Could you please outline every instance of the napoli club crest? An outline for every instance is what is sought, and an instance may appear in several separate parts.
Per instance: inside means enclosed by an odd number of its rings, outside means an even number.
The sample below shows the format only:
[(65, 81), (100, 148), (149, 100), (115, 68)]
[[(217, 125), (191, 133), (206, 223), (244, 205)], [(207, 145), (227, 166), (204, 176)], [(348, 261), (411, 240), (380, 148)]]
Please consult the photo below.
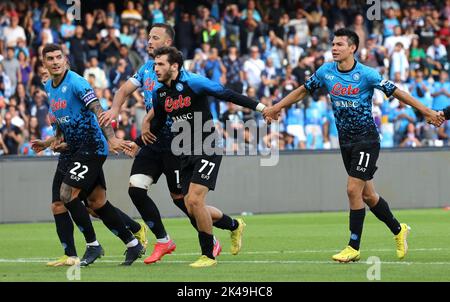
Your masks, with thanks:
[(358, 71), (356, 74), (355, 72), (352, 76), (353, 80), (358, 81), (360, 80), (360, 74)]
[(180, 92), (182, 91), (184, 87), (183, 86), (181, 83), (177, 83), (176, 86), (176, 90)]

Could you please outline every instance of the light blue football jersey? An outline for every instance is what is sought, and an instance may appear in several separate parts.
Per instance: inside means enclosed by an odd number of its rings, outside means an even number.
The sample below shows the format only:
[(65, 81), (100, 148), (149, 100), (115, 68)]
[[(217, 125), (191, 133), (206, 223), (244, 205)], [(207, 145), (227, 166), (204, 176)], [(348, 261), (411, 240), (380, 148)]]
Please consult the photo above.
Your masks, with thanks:
[(97, 98), (91, 86), (83, 77), (72, 71), (68, 70), (64, 76), (63, 80), (55, 88), (53, 85), (53, 80), (49, 80), (45, 83), (45, 87), (49, 100), (49, 114), (52, 124), (57, 124), (62, 131), (65, 141), (68, 145), (71, 153), (81, 153), (85, 155), (95, 155), (106, 156), (108, 153), (108, 144), (97, 121), (95, 114), (87, 106), (98, 99)]
[(339, 135), (340, 145), (346, 145), (362, 142), (379, 141), (379, 134), (372, 115), (372, 100), (374, 88), (379, 89), (384, 92), (387, 97), (391, 96), (396, 88), (392, 82), (383, 79), (381, 75), (375, 70), (356, 61), (355, 64), (351, 70), (345, 71), (339, 71), (336, 62), (329, 62), (322, 65), (304, 84), (305, 88), (311, 93), (315, 90), (321, 87), (325, 87), (331, 98), (332, 106)]

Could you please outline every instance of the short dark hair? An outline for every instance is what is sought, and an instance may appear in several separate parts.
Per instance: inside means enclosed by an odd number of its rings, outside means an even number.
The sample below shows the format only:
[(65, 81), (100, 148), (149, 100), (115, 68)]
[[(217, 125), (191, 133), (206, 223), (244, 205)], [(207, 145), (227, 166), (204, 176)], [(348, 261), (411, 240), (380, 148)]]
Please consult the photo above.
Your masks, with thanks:
[(177, 48), (164, 46), (164, 47), (157, 48), (154, 52), (154, 57), (156, 58), (159, 56), (163, 55), (167, 55), (169, 64), (172, 65), (176, 63), (178, 64), (178, 70), (182, 69), (183, 63), (183, 56), (182, 54)]
[(165, 29), (165, 33), (168, 35), (171, 40), (174, 40), (175, 36), (175, 32), (172, 26), (168, 24), (164, 23), (154, 23), (151, 28), (153, 28), (157, 27)]
[(334, 32), (334, 36), (346, 36), (348, 41), (349, 46), (350, 45), (354, 44), (356, 47), (356, 48), (354, 52), (355, 54), (358, 49), (359, 45), (359, 38), (357, 34), (353, 31), (345, 28), (342, 28)]
[(63, 52), (62, 47), (60, 45), (56, 44), (46, 44), (42, 51), (42, 57), (45, 58), (46, 53), (55, 51), (59, 50), (59, 51)]

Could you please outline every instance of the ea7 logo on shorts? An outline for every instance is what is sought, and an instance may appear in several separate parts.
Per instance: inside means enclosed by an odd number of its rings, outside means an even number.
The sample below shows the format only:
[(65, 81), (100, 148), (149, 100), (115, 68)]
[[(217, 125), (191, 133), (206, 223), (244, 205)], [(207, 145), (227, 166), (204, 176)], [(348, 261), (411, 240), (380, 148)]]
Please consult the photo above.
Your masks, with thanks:
[[(84, 175), (88, 172), (88, 167), (85, 165), (81, 165), (81, 163), (79, 162), (74, 162), (74, 168), (72, 168), (69, 172), (71, 175), (71, 179), (73, 180), (80, 181), (80, 179), (84, 179)], [(82, 171), (76, 171), (80, 169), (81, 167)]]
[(356, 170), (362, 172), (366, 172), (366, 168), (359, 166), (357, 166)]

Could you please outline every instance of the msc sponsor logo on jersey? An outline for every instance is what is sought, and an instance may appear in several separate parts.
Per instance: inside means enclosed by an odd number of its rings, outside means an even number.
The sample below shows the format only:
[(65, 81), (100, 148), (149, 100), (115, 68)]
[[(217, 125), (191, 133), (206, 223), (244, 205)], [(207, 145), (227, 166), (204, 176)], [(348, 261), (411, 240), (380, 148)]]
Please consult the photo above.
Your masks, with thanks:
[(70, 121), (70, 116), (65, 116), (57, 118), (60, 124), (67, 123)]
[(183, 86), (181, 83), (177, 83), (176, 86), (176, 90), (180, 92), (182, 91), (184, 87)]
[(172, 117), (172, 120), (175, 124), (175, 122), (182, 121), (191, 120), (193, 118), (193, 114), (192, 113), (188, 113), (186, 114), (180, 115)]
[(67, 91), (67, 87), (68, 86), (64, 85), (61, 90), (63, 94), (64, 93)]
[(357, 101), (335, 101), (334, 103), (336, 107), (340, 107), (355, 108), (359, 106), (359, 102)]
[(191, 98), (188, 96), (184, 97), (184, 99), (182, 95), (179, 95), (178, 98), (174, 99), (172, 99), (169, 95), (165, 100), (165, 108), (166, 112), (171, 112), (174, 110), (180, 109), (182, 108), (189, 107), (191, 104)]
[(49, 118), (51, 123), (54, 124), (58, 122), (59, 124), (68, 123), (70, 120), (70, 116), (65, 116), (57, 118), (56, 117), (55, 115), (51, 114), (49, 114)]
[(58, 100), (52, 99), (50, 102), (50, 106), (53, 112), (55, 112), (59, 110), (64, 109), (67, 107), (67, 101), (62, 99), (58, 98)]
[(333, 95), (338, 96), (342, 95), (343, 96), (355, 95), (359, 93), (360, 89), (356, 87), (357, 88), (353, 88), (351, 84), (347, 87), (342, 87), (344, 86), (340, 83), (336, 83), (333, 87), (330, 93)]
[(149, 78), (145, 80), (144, 85), (144, 89), (148, 91), (153, 91), (155, 84), (156, 84), (155, 81), (154, 81)]

